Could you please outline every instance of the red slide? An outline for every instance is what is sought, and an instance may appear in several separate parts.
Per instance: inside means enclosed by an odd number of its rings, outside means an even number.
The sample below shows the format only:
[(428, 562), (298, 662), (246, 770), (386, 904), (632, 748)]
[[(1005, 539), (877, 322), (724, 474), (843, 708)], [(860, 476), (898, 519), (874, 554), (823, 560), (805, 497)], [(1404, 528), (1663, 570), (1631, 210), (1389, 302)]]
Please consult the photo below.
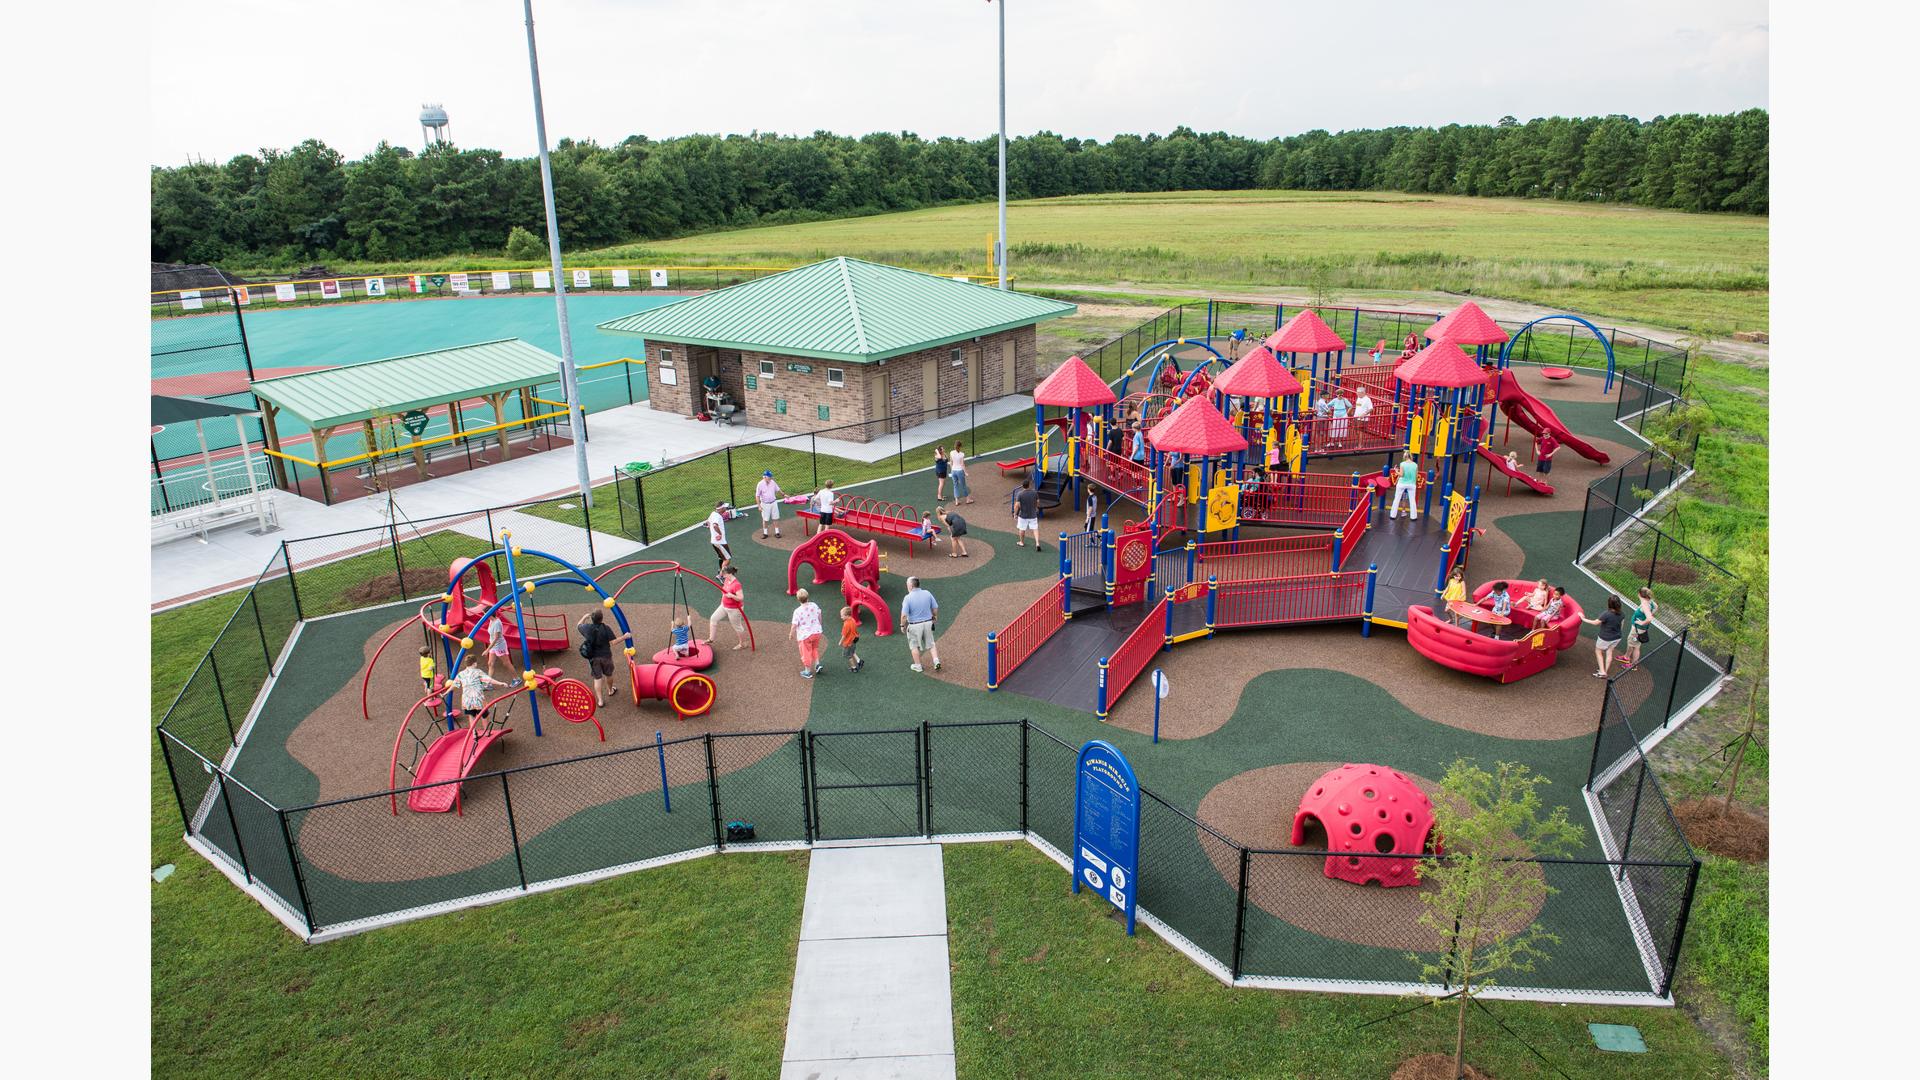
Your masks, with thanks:
[(1609, 456), (1568, 431), (1552, 409), (1521, 387), (1511, 370), (1497, 372), (1493, 384), (1493, 396), (1500, 406), (1505, 409), (1511, 421), (1537, 437), (1544, 431), (1585, 458), (1601, 464), (1608, 464)]
[[(484, 752), (511, 729), (498, 729), (479, 735), (476, 741), (470, 729), (464, 727), (442, 734), (422, 758), (414, 778), (415, 789), (409, 793), (407, 801), (410, 809), (419, 812), (446, 812), (456, 809), (456, 797), (461, 783), (440, 783), (463, 778), (470, 773)], [(432, 787), (419, 787), (430, 784), (438, 784)]]
[(1511, 478), (1519, 480), (1538, 493), (1549, 495), (1554, 494), (1554, 488), (1525, 471), (1509, 468), (1503, 455), (1499, 455), (1485, 447), (1476, 447), (1477, 453), (1499, 472)]

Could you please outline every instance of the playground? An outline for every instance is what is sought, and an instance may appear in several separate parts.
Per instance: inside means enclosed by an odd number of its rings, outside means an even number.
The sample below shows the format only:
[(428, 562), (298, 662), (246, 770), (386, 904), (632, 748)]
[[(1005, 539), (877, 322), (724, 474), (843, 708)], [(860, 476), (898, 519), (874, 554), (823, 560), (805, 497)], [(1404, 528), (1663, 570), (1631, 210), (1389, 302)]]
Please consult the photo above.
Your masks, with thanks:
[[(1365, 986), (1408, 981), (1407, 951), (1428, 952), (1417, 889), (1354, 885), (1322, 874), (1327, 849), (1289, 836), (1295, 808), (1322, 774), (1354, 761), (1398, 769), (1427, 791), (1455, 758), (1522, 762), (1551, 780), (1546, 796), (1587, 823), (1603, 688), (1629, 707), (1676, 693), (1657, 664), (1595, 680), (1591, 627), (1550, 643), (1524, 629), (1467, 643), (1498, 654), (1491, 668), (1410, 641), (1450, 569), (1463, 565), (1470, 594), (1496, 580), (1560, 585), (1580, 612), (1604, 608), (1603, 588), (1573, 565), (1586, 486), (1639, 447), (1618, 423), (1606, 371), (1509, 367), (1479, 386), (1397, 391), (1368, 358), (1281, 352), (1300, 388), (1227, 402), (1209, 425), (1184, 421), (1221, 398), (1193, 390), (1201, 377), (1234, 385), (1260, 366), (1242, 343), (1223, 339), (1149, 347), (1106, 405), (1040, 406), (1034, 444), (975, 454), (967, 518), (967, 559), (918, 529), (936, 504), (930, 471), (846, 489), (831, 533), (790, 515), (779, 538), (762, 539), (751, 507), (730, 524), (732, 561), (745, 588), (748, 649), (722, 619), (702, 689), (681, 700), (651, 670), (671, 661), (671, 624), (688, 616), (697, 642), (721, 596), (704, 527), (652, 544), (639, 564), (582, 567), (504, 536), (494, 550), (449, 546), (447, 592), (302, 622), (224, 761), (229, 798), (186, 790), (182, 809), (214, 849), (271, 850), (272, 831), (222, 813), (248, 796), (282, 812), (286, 854), (254, 875), (293, 909), (288, 925), (324, 938), (543, 883), (566, 883), (702, 847), (792, 846), (817, 838), (1030, 831), (1059, 845), (1073, 746), (1102, 737), (1121, 747), (1163, 809), (1142, 840), (1157, 873), (1141, 900), (1203, 952), (1257, 984)], [(1674, 912), (1623, 904), (1613, 849), (1591, 828), (1581, 852), (1540, 869), (1555, 888), (1539, 917), (1563, 942), (1519, 993), (1663, 995)], [(470, 726), (443, 683), (428, 691), (417, 666), (424, 646), (444, 681), (500, 614), (510, 647), (480, 722)], [(788, 629), (793, 587), (809, 589), (831, 634), (843, 602), (860, 611), (862, 671), (851, 672), (827, 639), (817, 676), (803, 679)], [(1239, 445), (1221, 453), (1156, 448), (1138, 470), (1105, 439), (1130, 399), (1133, 413)], [(1401, 428), (1392, 440), (1315, 418), (1309, 387), (1370, 385)], [(937, 597), (940, 668), (911, 672), (898, 613), (911, 574)], [(595, 708), (575, 625), (593, 612), (632, 634), (632, 657), (613, 648), (613, 696)], [(1402, 458), (1410, 423), (1423, 425), (1418, 521), (1387, 514), (1391, 485), (1375, 480)], [(1041, 548), (1019, 544), (1010, 500), (1031, 477), (1041, 495)], [(1564, 435), (1550, 486), (1531, 483), (1535, 427)], [(1087, 531), (1082, 506), (1096, 495), (1107, 525)], [(1685, 881), (1685, 868), (1660, 862), (1642, 875)], [(1511, 450), (1525, 468), (1517, 478), (1491, 466)], [(1477, 374), (1494, 357), (1454, 350)], [(1264, 470), (1272, 446), (1288, 467)], [(1647, 652), (1666, 643), (1656, 623)]]

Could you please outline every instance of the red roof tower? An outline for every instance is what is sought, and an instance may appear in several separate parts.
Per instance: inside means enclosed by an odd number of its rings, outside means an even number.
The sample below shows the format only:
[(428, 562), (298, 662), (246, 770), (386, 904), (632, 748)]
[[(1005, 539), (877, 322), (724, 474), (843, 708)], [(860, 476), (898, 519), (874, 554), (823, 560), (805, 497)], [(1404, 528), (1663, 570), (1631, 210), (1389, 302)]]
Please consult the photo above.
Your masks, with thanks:
[(1035, 387), (1033, 397), (1036, 405), (1063, 407), (1085, 407), (1112, 404), (1117, 400), (1115, 393), (1078, 355), (1071, 357)]
[(1213, 381), (1212, 388), (1235, 397), (1262, 398), (1286, 397), (1300, 393), (1303, 387), (1296, 377), (1282, 365), (1270, 349), (1263, 344), (1229, 366), (1226, 371)]
[(1429, 387), (1462, 388), (1484, 385), (1487, 377), (1477, 362), (1452, 341), (1435, 341), (1396, 367), (1394, 373), (1397, 378), (1411, 384)]
[(1346, 350), (1347, 343), (1311, 310), (1305, 310), (1288, 320), (1278, 331), (1266, 339), (1265, 345), (1276, 353), (1326, 353)]
[(1500, 344), (1509, 340), (1509, 335), (1471, 300), (1465, 302), (1428, 328), (1424, 336), (1431, 341), (1449, 340), (1459, 345), (1470, 346)]
[(1246, 439), (1205, 397), (1194, 397), (1181, 404), (1168, 418), (1157, 423), (1148, 433), (1147, 439), (1154, 448), (1163, 452), (1177, 452), (1197, 456), (1212, 456), (1244, 450), (1249, 446)]

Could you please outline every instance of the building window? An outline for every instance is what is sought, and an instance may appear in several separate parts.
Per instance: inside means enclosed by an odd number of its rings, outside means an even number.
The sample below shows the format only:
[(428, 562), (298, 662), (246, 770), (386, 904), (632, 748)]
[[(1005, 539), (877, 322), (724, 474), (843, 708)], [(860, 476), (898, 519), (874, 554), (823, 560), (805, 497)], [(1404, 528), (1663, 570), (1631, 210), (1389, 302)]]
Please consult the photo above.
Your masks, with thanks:
[(830, 406), (822, 405), (817, 406), (818, 419), (822, 421), (826, 421), (830, 420)]
[(843, 368), (835, 368), (829, 367), (827, 371), (827, 383), (830, 388), (845, 388), (845, 373)]
[(963, 354), (961, 349), (956, 348), (951, 350), (950, 355), (950, 361), (952, 366), (962, 366), (964, 363)]
[(768, 359), (761, 359), (758, 363), (760, 376), (769, 378), (775, 375), (776, 371), (776, 366), (775, 361)]
[(659, 357), (659, 361), (662, 365), (671, 367), (674, 362), (674, 356), (672, 351), (667, 349), (661, 349)]
[(775, 413), (785, 415), (788, 411), (788, 402), (784, 399), (774, 399), (774, 409)]

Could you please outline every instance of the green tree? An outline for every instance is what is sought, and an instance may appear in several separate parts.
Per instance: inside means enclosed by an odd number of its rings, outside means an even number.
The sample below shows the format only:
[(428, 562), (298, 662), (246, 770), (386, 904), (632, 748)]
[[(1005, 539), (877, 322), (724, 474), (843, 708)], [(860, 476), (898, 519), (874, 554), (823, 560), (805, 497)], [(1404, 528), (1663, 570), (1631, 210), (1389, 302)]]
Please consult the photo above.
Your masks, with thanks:
[(508, 258), (528, 264), (543, 264), (550, 258), (546, 244), (523, 227), (517, 225), (512, 227), (507, 240), (504, 253)]
[(1585, 838), (1583, 829), (1570, 821), (1564, 805), (1544, 814), (1539, 788), (1550, 782), (1519, 764), (1500, 762), (1491, 773), (1464, 759), (1450, 765), (1433, 800), (1436, 835), (1445, 854), (1419, 863), (1421, 912), (1418, 921), (1441, 940), (1443, 957), (1438, 964), (1412, 953), (1423, 981), (1457, 986), (1454, 1076), (1464, 1076), (1467, 1018), (1472, 996), (1493, 985), (1502, 972), (1529, 972), (1559, 940), (1531, 917), (1555, 890), (1534, 859), (1556, 857), (1575, 849)]

